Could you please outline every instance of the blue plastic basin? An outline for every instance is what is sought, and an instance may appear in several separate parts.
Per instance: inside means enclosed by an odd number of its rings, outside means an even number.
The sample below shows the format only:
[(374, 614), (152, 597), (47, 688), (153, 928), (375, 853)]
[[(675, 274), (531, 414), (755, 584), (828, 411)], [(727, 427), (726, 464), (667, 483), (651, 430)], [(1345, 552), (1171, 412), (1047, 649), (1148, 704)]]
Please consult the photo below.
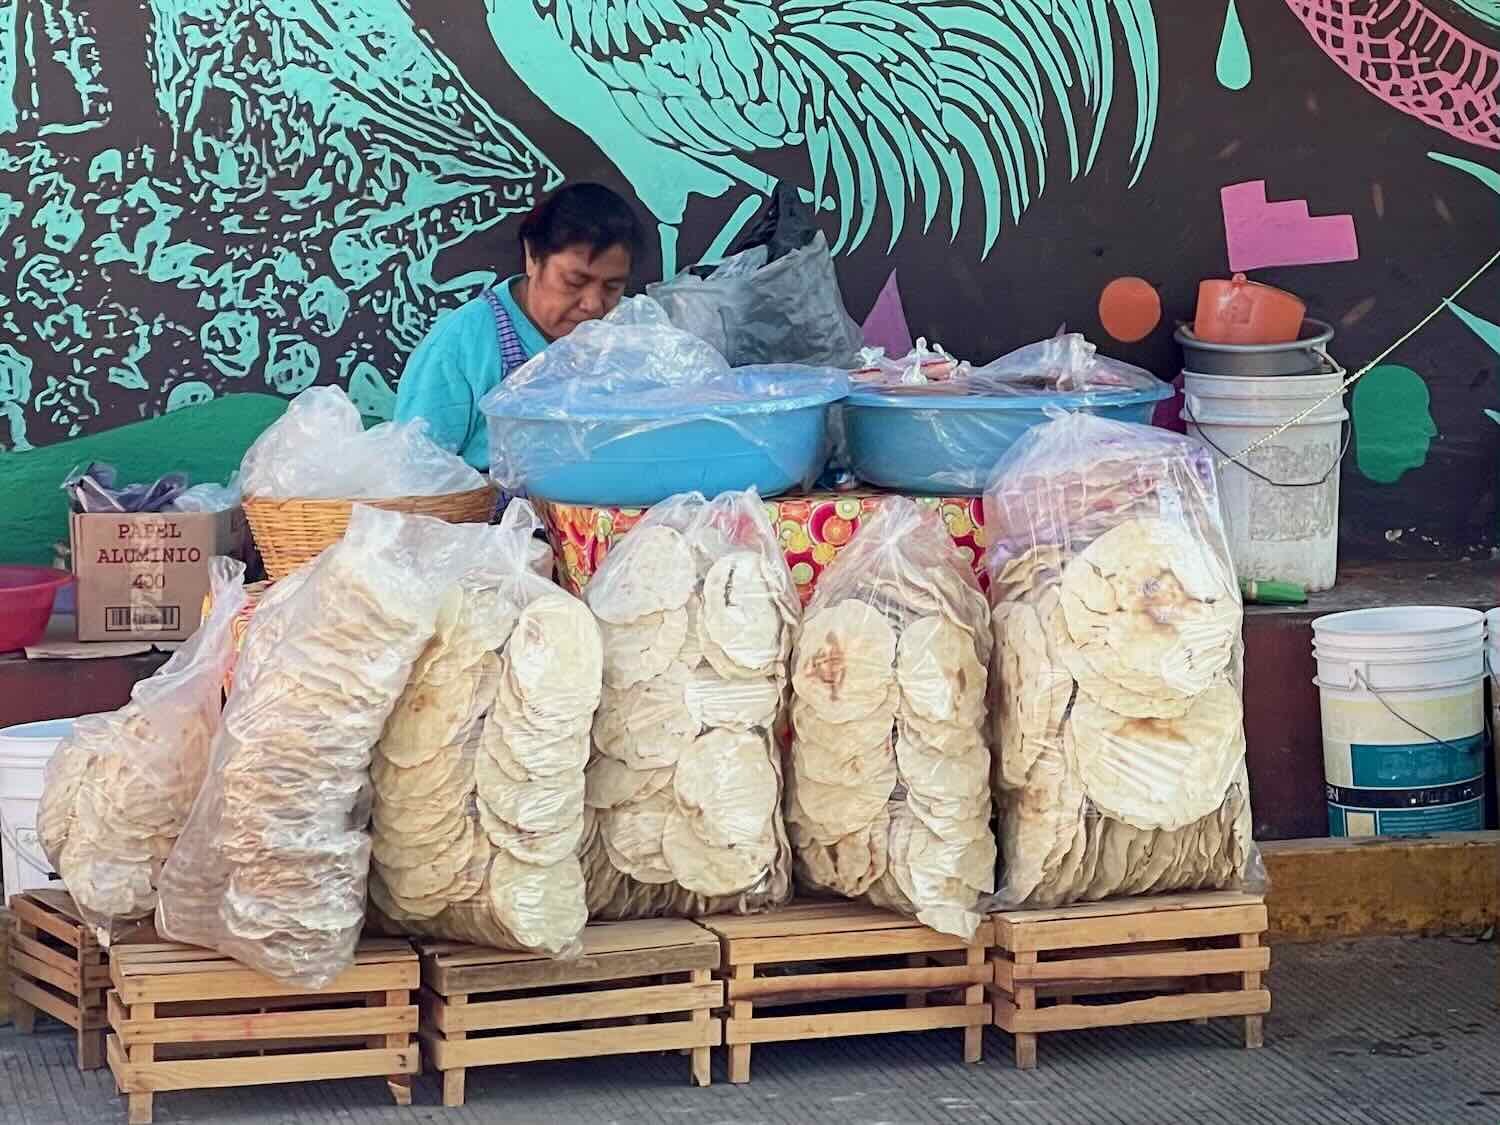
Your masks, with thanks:
[(548, 466), (530, 475), (525, 492), (534, 497), (557, 502), (611, 506), (644, 507), (693, 489), (707, 496), (754, 487), (764, 496), (774, 496), (818, 475), (827, 452), (827, 412), (831, 399), (803, 397), (765, 403), (717, 407), (712, 416), (681, 420), (626, 414), (572, 419), (491, 417), (491, 444), (556, 451)]
[(866, 483), (912, 495), (976, 495), (982, 493), (995, 465), (1024, 432), (1048, 418), (1047, 411), (1085, 412), (1124, 422), (1149, 424), (1155, 404), (1173, 394), (1169, 384), (1139, 391), (950, 396), (938, 394), (910, 397), (857, 389), (842, 403), (851, 470)]

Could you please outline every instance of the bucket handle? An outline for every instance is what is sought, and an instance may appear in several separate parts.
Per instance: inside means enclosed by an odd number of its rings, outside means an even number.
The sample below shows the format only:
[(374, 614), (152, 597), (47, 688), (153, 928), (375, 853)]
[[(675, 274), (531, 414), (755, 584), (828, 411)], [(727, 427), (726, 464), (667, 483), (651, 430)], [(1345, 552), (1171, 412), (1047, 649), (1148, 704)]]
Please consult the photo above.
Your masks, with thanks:
[(1420, 734), (1429, 741), (1442, 745), (1446, 749), (1457, 753), (1462, 752), (1454, 744), (1433, 734), (1397, 711), (1384, 697), (1381, 693), (1370, 684), (1362, 668), (1356, 667), (1351, 669), (1355, 684), (1363, 688), (1376, 698), (1389, 714), (1408, 727)]
[(0, 836), (11, 844), (12, 849), (18, 860), (50, 879), (56, 874), (52, 869), (50, 864), (46, 865), (38, 864), (29, 851), (7, 826), (0, 822)]
[(1184, 420), (1199, 427), (1197, 436), (1224, 458), (1224, 462), (1237, 464), (1249, 474), (1275, 487), (1286, 488), (1310, 488), (1323, 486), (1339, 467), (1352, 442), (1352, 423), (1346, 419), (1341, 423), (1342, 437), (1340, 450), (1325, 472), (1316, 480), (1301, 482), (1287, 482), (1275, 480), (1240, 460), (1247, 450), (1238, 455), (1231, 455), (1203, 431), (1201, 423), (1194, 417), (1188, 399), (1184, 396), (1182, 408)]

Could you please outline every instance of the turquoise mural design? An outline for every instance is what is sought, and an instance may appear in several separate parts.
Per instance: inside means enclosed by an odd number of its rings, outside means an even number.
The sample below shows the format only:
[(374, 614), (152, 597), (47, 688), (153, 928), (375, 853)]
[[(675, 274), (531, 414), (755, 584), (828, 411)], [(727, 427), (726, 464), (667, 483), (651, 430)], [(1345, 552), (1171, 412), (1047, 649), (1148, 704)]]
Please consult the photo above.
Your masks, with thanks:
[[(401, 364), (441, 310), (474, 295), (494, 274), (443, 269), (443, 254), (493, 229), (562, 181), (562, 170), (510, 121), (554, 114), (588, 134), (658, 223), (664, 270), (719, 255), (762, 204), (777, 177), (796, 181), (820, 208), (839, 252), (932, 230), (971, 235), (986, 257), (1061, 168), (1074, 179), (1093, 168), (1114, 118), (1133, 184), (1148, 156), (1156, 128), (1160, 87), (1156, 27), (1149, 0), (471, 0), (528, 104), (490, 105), (424, 29), (413, 0), (0, 0), (0, 452), (27, 450), (244, 391), (290, 396), (316, 382), (343, 384), (367, 415), (388, 417)], [(679, 232), (694, 198), (714, 200), (731, 217), (715, 235), (681, 248)], [(142, 128), (141, 97), (154, 101), (154, 124)], [(101, 43), (97, 23), (108, 11), (109, 44)]]
[(343, 383), (368, 415), (388, 417), (401, 364), (438, 312), (493, 280), (491, 272), (446, 277), (437, 262), (444, 251), (497, 225), (562, 181), (558, 168), (478, 94), (417, 24), (404, 0), (151, 0), (141, 8), (143, 57), (132, 58), (124, 42), (107, 57), (119, 78), (148, 72), (161, 123), (160, 132), (125, 146), (108, 124), (112, 102), (87, 4), (73, 0), (0, 0), (0, 246), (0, 332), (0, 449), (49, 444), (95, 429), (101, 413), (117, 422), (198, 404), (228, 390), (295, 393), (316, 381)]
[(1060, 133), (1072, 178), (1093, 166), (1117, 93), (1117, 36), (1134, 93), (1133, 173), (1138, 176), (1155, 132), (1159, 95), (1157, 33), (1149, 0), (485, 0), (491, 33), (507, 62), (548, 107), (587, 133), (630, 182), (659, 225), (664, 273), (682, 264), (678, 233), (691, 196), (744, 195), (725, 227), (699, 252), (706, 261), (718, 256), (760, 206), (773, 181), (767, 162), (791, 152), (805, 159), (807, 196), (831, 214), (836, 251), (862, 246), (883, 213), (892, 247), (917, 217), (925, 234), (946, 203), (948, 231), (956, 237), (977, 200), (986, 256), (995, 247), (1003, 220), (1015, 222), (1044, 189), (1050, 144)]

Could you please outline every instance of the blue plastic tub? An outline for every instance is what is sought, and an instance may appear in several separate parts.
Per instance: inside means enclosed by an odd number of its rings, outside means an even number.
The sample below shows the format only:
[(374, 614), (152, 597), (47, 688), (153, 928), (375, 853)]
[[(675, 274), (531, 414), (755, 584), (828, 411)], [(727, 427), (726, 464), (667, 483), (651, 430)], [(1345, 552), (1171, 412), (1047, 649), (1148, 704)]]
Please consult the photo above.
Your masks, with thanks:
[(866, 483), (911, 495), (976, 495), (982, 493), (994, 466), (1027, 429), (1047, 420), (1047, 411), (1087, 412), (1117, 421), (1149, 424), (1155, 404), (1174, 393), (1166, 383), (1148, 390), (1002, 395), (894, 395), (869, 389), (855, 389), (842, 405), (851, 470)]
[(489, 420), (491, 447), (550, 451), (542, 467), (530, 474), (525, 491), (533, 497), (557, 502), (643, 508), (680, 493), (697, 490), (710, 497), (725, 491), (755, 487), (763, 497), (779, 494), (817, 476), (828, 451), (827, 416), (829, 405), (839, 397), (819, 394), (779, 399), (773, 403), (744, 403), (707, 408), (713, 415), (679, 420), (629, 411), (566, 419), (492, 416)]

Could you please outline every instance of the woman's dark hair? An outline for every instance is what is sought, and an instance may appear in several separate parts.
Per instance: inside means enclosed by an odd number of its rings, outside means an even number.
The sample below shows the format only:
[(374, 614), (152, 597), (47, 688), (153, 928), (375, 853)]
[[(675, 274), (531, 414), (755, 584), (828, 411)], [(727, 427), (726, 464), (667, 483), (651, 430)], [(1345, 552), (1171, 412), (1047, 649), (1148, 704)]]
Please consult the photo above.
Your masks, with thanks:
[(643, 237), (641, 225), (633, 209), (619, 194), (599, 183), (583, 183), (563, 187), (535, 206), (521, 223), (519, 237), (523, 250), (539, 261), (570, 246), (588, 246), (592, 258), (616, 246), (623, 246), (635, 261), (641, 257)]

